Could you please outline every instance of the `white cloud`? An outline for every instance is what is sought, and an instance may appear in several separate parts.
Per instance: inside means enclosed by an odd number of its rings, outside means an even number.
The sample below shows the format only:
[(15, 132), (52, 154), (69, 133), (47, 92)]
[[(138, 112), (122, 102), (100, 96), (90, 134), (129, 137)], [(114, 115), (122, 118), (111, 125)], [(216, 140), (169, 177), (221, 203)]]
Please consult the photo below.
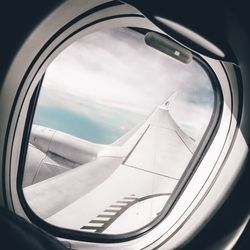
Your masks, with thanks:
[(64, 105), (68, 108), (86, 115), (91, 115), (89, 110), (80, 105), (81, 100), (87, 100), (98, 103), (104, 106), (130, 110), (143, 114), (149, 114), (155, 106), (163, 102), (172, 92), (177, 90), (179, 94), (172, 108), (171, 112), (176, 120), (183, 129), (197, 139), (201, 137), (208, 123), (212, 110), (213, 101), (212, 94), (212, 89), (209, 78), (200, 65), (194, 61), (188, 65), (182, 64), (167, 56), (145, 45), (142, 35), (136, 33), (125, 29), (113, 29), (115, 30), (99, 31), (82, 38), (63, 51), (48, 68), (44, 82), (40, 100), (39, 101), (40, 105), (53, 104)]

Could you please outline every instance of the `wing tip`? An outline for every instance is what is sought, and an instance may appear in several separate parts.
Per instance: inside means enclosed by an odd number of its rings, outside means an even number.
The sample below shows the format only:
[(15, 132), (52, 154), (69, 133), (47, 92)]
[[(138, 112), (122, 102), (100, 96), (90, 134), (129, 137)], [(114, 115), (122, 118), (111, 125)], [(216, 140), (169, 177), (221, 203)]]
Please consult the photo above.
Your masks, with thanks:
[(169, 108), (173, 101), (175, 100), (177, 95), (179, 94), (177, 93), (179, 92), (175, 91), (174, 92), (173, 91), (169, 97), (168, 97), (166, 101), (162, 102), (164, 103), (160, 105), (161, 110), (162, 109), (169, 110)]

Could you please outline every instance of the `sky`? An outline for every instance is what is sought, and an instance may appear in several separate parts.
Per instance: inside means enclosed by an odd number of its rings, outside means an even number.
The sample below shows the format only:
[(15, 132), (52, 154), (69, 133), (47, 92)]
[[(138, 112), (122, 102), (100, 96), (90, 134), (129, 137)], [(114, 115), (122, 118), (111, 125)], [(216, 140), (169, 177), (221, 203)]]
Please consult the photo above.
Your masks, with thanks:
[[(143, 122), (156, 106), (164, 102), (173, 91), (177, 91), (177, 96), (170, 108), (170, 113), (181, 128), (198, 143), (204, 132), (210, 119), (213, 107), (213, 91), (209, 77), (200, 65), (194, 61), (187, 65), (179, 62), (145, 44), (143, 35), (125, 28), (112, 29), (99, 31), (85, 36), (72, 44), (62, 52), (51, 64), (47, 70), (40, 95), (35, 119), (35, 123), (63, 130), (61, 120), (56, 123), (51, 122), (56, 115), (55, 108), (59, 109), (63, 118), (63, 110), (84, 118), (81, 125), (75, 131), (81, 133), (80, 137), (100, 143), (110, 143), (136, 125)], [(96, 126), (99, 138), (87, 138), (90, 130), (83, 126), (85, 122), (89, 126)], [(65, 114), (65, 127), (77, 121)], [(53, 107), (54, 113), (47, 111)], [(50, 114), (51, 118), (45, 115)], [(90, 133), (95, 134), (95, 130)]]

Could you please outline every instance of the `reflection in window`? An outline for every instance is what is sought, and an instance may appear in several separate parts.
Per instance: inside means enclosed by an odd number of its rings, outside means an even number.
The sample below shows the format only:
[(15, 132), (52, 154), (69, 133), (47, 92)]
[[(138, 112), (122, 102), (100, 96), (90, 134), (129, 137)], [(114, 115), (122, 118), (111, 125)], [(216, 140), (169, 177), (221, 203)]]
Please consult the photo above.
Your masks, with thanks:
[(96, 32), (80, 39), (67, 48), (51, 63), (45, 75), (37, 105), (31, 132), (24, 174), (23, 187), (25, 198), (34, 212), (49, 223), (66, 228), (96, 233), (118, 234), (131, 232), (148, 224), (160, 214), (194, 153), (209, 123), (214, 103), (214, 93), (209, 77), (201, 66), (195, 61), (185, 65), (145, 45), (143, 35), (128, 29), (121, 28)]

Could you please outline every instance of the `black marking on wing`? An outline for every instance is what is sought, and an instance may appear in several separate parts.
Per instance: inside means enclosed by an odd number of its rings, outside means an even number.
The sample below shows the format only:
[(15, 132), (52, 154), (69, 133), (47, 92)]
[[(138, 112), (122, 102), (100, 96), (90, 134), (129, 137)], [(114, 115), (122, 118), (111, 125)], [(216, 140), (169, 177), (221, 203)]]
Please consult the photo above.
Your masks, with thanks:
[[(84, 226), (80, 229), (99, 233), (101, 233), (106, 229), (123, 213), (130, 207), (134, 204), (138, 202), (138, 198), (135, 197), (135, 195), (131, 195), (127, 197), (125, 197), (121, 200), (117, 201), (116, 203), (109, 206), (109, 208), (104, 210), (103, 213), (98, 215), (96, 219), (92, 220), (89, 222), (90, 226)], [(112, 214), (104, 214), (108, 212), (110, 213), (114, 213)], [(107, 220), (102, 220), (101, 218), (105, 218)], [(97, 223), (100, 225), (95, 225), (95, 223)], [(94, 223), (93, 224), (93, 225), (90, 224)]]
[[(109, 208), (105, 209), (102, 214), (100, 214), (94, 219), (90, 221), (88, 225), (81, 227), (82, 231), (83, 230), (89, 231), (97, 233), (101, 233), (105, 230), (121, 215), (129, 208), (135, 204), (142, 201), (159, 196), (169, 196), (172, 194), (170, 193), (160, 193), (162, 194), (157, 194), (149, 195), (144, 197), (138, 198), (133, 194), (124, 198), (109, 206)], [(106, 213), (114, 213), (112, 214), (104, 214)], [(98, 224), (100, 225), (95, 225)]]

